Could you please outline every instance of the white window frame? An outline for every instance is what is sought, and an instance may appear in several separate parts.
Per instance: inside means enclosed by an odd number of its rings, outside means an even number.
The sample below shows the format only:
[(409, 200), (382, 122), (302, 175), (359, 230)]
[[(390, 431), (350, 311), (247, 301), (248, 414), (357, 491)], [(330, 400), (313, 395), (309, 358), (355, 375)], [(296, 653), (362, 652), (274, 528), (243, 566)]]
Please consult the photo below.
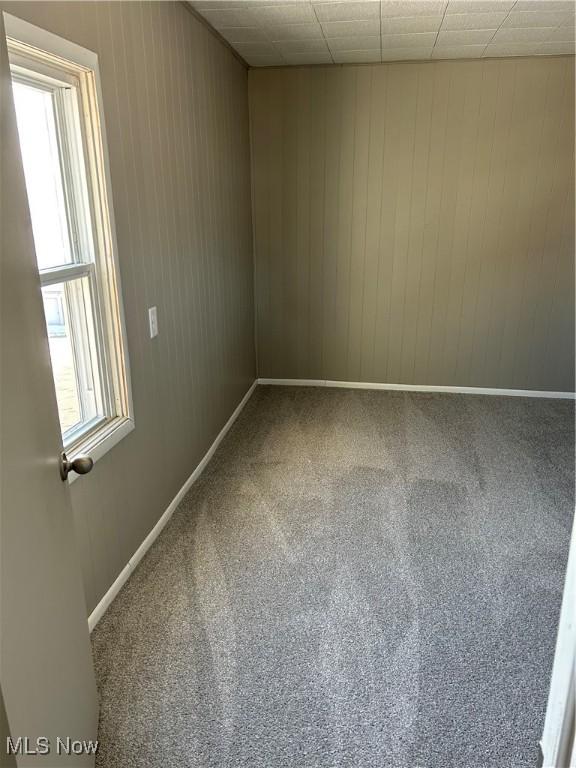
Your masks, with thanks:
[[(101, 356), (106, 362), (104, 398), (108, 414), (90, 429), (83, 425), (82, 432), (77, 438), (67, 433), (65, 448), (69, 459), (82, 454), (89, 454), (95, 462), (135, 428), (124, 312), (120, 284), (120, 277), (101, 84), (97, 54), (7, 13), (3, 13), (11, 65), (17, 77), (26, 69), (26, 63), (32, 61), (34, 72), (45, 76), (47, 84), (68, 79), (76, 85), (84, 134), (86, 180), (89, 187), (89, 205), (94, 256), (92, 261), (78, 262), (43, 271), (41, 277), (42, 286), (61, 282), (63, 277), (89, 277), (96, 289), (92, 298), (96, 321), (99, 325)], [(70, 472), (69, 481), (73, 482), (79, 475)]]

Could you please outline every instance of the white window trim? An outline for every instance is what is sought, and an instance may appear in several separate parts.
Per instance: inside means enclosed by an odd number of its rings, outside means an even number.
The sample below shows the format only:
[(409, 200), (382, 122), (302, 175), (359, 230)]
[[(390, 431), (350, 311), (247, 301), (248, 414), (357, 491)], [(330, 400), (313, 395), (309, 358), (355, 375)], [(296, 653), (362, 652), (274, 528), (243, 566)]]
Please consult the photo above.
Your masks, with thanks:
[[(99, 197), (104, 202), (103, 211), (94, 211), (100, 240), (105, 244), (103, 257), (98, 268), (106, 270), (106, 284), (108, 289), (102, 299), (108, 305), (103, 310), (115, 328), (116, 355), (120, 358), (124, 381), (114, 388), (123, 398), (118, 409), (123, 415), (109, 419), (100, 428), (88, 433), (67, 449), (68, 458), (72, 459), (81, 454), (88, 454), (96, 462), (135, 428), (124, 309), (122, 297), (110, 169), (99, 66), (97, 54), (61, 37), (4, 12), (3, 16), (7, 39), (48, 53), (85, 70), (87, 77), (92, 77), (92, 88), (97, 104), (84, 105), (86, 121), (92, 125), (93, 135), (100, 138), (97, 158), (90, 157), (86, 160), (93, 166), (91, 172), (99, 187)], [(70, 472), (69, 482), (73, 482), (79, 476)], [(77, 265), (80, 270), (85, 269), (87, 265)]]

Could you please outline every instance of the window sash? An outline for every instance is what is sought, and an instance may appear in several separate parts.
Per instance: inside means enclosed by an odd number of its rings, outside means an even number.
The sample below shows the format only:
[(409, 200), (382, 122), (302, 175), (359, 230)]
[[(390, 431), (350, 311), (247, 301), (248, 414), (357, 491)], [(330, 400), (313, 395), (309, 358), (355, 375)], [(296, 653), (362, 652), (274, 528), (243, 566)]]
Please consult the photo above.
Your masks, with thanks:
[(93, 277), (95, 268), (94, 263), (73, 263), (56, 267), (40, 270), (40, 280), (43, 287), (83, 277)]
[[(81, 418), (80, 422), (62, 433), (64, 448), (80, 441), (88, 433), (115, 416), (115, 403), (110, 384), (110, 363), (106, 348), (99, 288), (97, 279), (90, 212), (90, 206), (85, 166), (84, 136), (81, 129), (76, 81), (73, 86), (51, 77), (49, 83), (43, 72), (38, 78), (35, 70), (19, 67), (16, 79), (32, 87), (48, 91), (52, 94), (56, 126), (56, 134), (64, 195), (64, 202), (73, 262), (39, 270), (42, 287), (63, 283), (66, 291), (66, 301), (69, 309), (70, 339), (75, 364), (74, 368)], [(77, 296), (78, 288), (72, 289), (73, 281), (88, 278), (91, 308), (90, 329), (81, 320), (82, 313)], [(87, 418), (88, 404), (87, 398), (88, 382), (93, 380), (99, 395), (98, 400), (103, 413), (93, 418)], [(90, 353), (90, 340), (96, 352), (95, 361)]]
[[(17, 82), (39, 90), (43, 90), (52, 95), (56, 127), (56, 138), (58, 146), (69, 238), (73, 262), (86, 262), (95, 260), (95, 235), (91, 214), (93, 202), (90, 197), (86, 165), (87, 154), (86, 137), (80, 117), (81, 109), (79, 94), (80, 85), (77, 78), (70, 77), (66, 80), (60, 80), (54, 76), (48, 77), (33, 66), (33, 62), (29, 62), (27, 67), (22, 63), (12, 69), (12, 79)], [(22, 56), (18, 60), (27, 61)]]
[[(82, 418), (80, 423), (62, 432), (64, 447), (67, 448), (84, 438), (86, 434), (101, 426), (105, 422), (116, 417), (114, 398), (110, 385), (109, 364), (101, 319), (100, 305), (96, 280), (96, 268), (94, 263), (65, 265), (40, 271), (40, 282), (42, 287), (61, 284), (65, 287), (72, 348), (76, 365), (77, 388)], [(87, 278), (90, 296), (92, 328), (87, 333), (82, 320), (83, 304), (76, 294), (79, 290), (75, 283), (82, 278)], [(102, 413), (96, 417), (88, 419), (84, 416), (88, 408), (84, 397), (88, 387), (87, 373), (90, 369), (96, 389), (95, 396), (101, 407)], [(95, 348), (96, 365), (92, 364), (91, 348)]]
[[(8, 14), (4, 13), (11, 68), (15, 79), (33, 79), (33, 85), (55, 93), (55, 112), (59, 114), (60, 138), (64, 144), (68, 135), (73, 137), (72, 145), (65, 150), (70, 156), (76, 151), (80, 161), (63, 168), (64, 180), (71, 190), (84, 190), (84, 198), (72, 197), (67, 209), (72, 223), (73, 263), (43, 270), (39, 280), (43, 286), (85, 277), (89, 281), (101, 364), (102, 393), (107, 418), (84, 424), (79, 435), (72, 429), (63, 437), (70, 458), (87, 451), (96, 461), (134, 428), (134, 423), (126, 333), (119, 283), (119, 271), (110, 178), (98, 60), (96, 54)], [(73, 175), (78, 167), (82, 170), (79, 177)], [(77, 216), (74, 206), (85, 216)], [(77, 478), (73, 473), (69, 479), (73, 481)], [(69, 123), (70, 116), (77, 122)]]

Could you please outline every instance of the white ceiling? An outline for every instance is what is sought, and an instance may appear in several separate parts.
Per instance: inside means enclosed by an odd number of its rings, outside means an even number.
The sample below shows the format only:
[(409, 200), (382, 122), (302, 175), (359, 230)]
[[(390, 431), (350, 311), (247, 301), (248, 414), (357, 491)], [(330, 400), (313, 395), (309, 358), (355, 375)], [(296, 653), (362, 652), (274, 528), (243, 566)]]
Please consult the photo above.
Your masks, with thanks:
[(249, 65), (256, 67), (286, 65), (372, 62), (405, 60), (574, 54), (575, 0), (190, 0), (192, 6), (224, 37)]

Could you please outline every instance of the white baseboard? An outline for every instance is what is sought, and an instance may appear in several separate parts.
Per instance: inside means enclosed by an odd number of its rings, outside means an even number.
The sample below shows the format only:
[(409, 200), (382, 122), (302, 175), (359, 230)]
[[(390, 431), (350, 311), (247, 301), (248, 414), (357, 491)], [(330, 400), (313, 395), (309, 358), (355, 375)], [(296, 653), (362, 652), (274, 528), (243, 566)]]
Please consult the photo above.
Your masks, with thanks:
[(423, 385), (381, 383), (374, 383), (343, 381), (304, 379), (288, 379), (258, 378), (258, 384), (265, 385), (305, 386), (318, 387), (331, 387), (355, 389), (407, 391), (422, 392), (455, 393), (539, 398), (576, 399), (576, 393), (570, 392), (558, 392), (535, 390), (526, 390), (472, 387)]
[(190, 488), (200, 475), (206, 466), (221, 442), (239, 415), (252, 394), (259, 381), (255, 380), (250, 387), (196, 468), (185, 482), (158, 521), (131, 558), (112, 585), (90, 615), (88, 619), (89, 632), (92, 631), (110, 605), (137, 565), (149, 549), (169, 520), (183, 498)]

